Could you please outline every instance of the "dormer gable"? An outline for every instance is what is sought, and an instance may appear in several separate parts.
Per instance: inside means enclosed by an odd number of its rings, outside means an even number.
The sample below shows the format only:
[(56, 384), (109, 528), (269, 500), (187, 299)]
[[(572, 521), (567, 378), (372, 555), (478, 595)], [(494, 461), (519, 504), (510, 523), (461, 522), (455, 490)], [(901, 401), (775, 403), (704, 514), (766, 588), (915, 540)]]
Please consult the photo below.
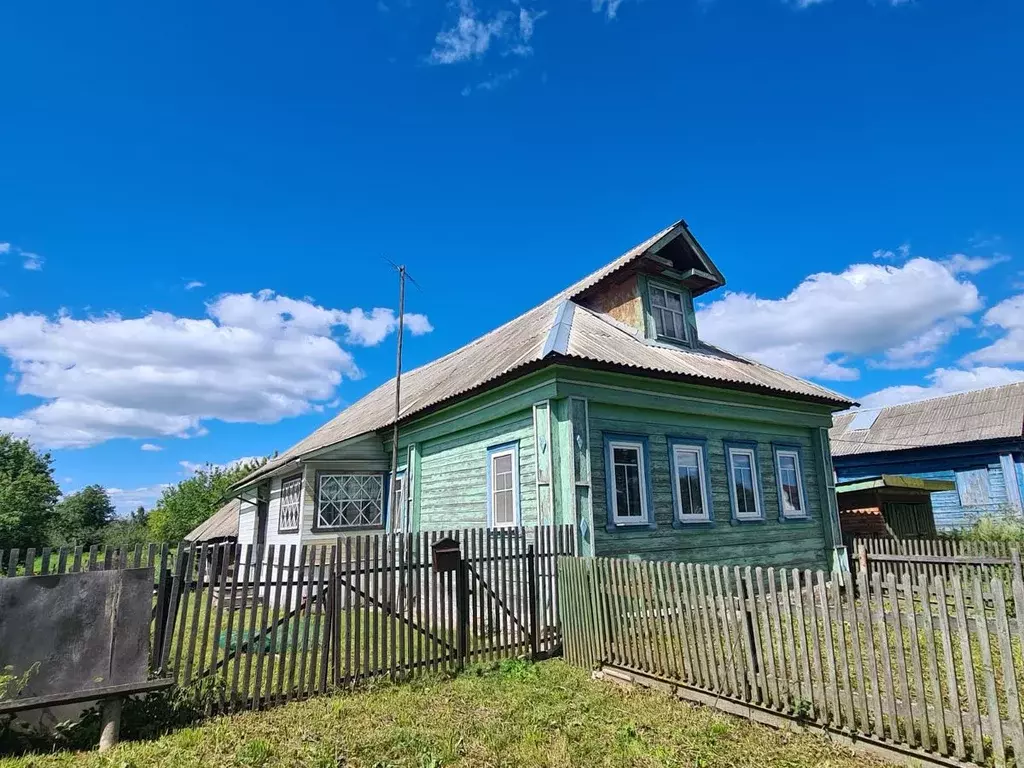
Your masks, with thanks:
[(597, 273), (592, 280), (572, 297), (577, 303), (604, 314), (631, 328), (640, 336), (665, 343), (692, 346), (696, 345), (698, 338), (693, 299), (725, 284), (725, 278), (690, 232), (685, 223), (680, 221), (654, 238)]

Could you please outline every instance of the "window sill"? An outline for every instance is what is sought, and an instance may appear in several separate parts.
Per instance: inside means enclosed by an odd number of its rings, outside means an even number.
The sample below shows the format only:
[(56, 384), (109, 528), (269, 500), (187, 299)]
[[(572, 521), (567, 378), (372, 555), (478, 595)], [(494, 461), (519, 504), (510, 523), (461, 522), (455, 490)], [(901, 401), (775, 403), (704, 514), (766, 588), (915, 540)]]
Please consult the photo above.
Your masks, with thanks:
[(813, 522), (814, 518), (809, 515), (780, 515), (778, 519), (780, 523), (802, 523)]
[(283, 529), (279, 528), (277, 532), (280, 535), (295, 534), (299, 533), (299, 527)]
[(375, 526), (332, 527), (320, 527), (314, 526), (311, 530), (311, 534), (340, 534), (357, 533), (384, 532), (385, 528), (382, 524)]
[(733, 517), (731, 520), (731, 525), (735, 526), (746, 525), (763, 525), (767, 522), (764, 517), (756, 518), (739, 518)]
[(675, 530), (696, 530), (711, 529), (715, 527), (715, 520), (706, 520), (682, 521), (677, 518), (673, 520), (672, 526)]
[(655, 530), (657, 527), (656, 523), (646, 521), (637, 523), (608, 523), (605, 527), (606, 531), (610, 533), (619, 533), (631, 531), (636, 531)]

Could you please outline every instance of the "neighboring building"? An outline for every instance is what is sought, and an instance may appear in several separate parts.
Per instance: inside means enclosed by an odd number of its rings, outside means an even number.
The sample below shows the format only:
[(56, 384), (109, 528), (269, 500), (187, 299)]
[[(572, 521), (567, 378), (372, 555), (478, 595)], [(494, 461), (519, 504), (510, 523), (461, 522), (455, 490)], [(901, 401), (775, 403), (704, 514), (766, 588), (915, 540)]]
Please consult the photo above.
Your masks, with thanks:
[(240, 499), (233, 498), (226, 503), (208, 519), (200, 524), (183, 538), (186, 542), (215, 544), (220, 543), (234, 543), (238, 539), (241, 504)]
[(399, 448), (399, 510), (387, 512), (395, 381), (387, 382), (234, 487), (245, 502), (238, 531), (241, 544), (323, 543), (353, 532), (574, 524), (583, 554), (819, 568), (842, 559), (828, 438), (833, 413), (852, 404), (843, 396), (700, 341), (693, 299), (725, 284), (723, 276), (680, 221), (544, 303), (469, 344), (402, 377)]
[(837, 414), (831, 434), (833, 459), (839, 480), (846, 481), (892, 473), (955, 482), (955, 489), (932, 494), (935, 524), (940, 530), (962, 527), (978, 514), (1008, 511), (1021, 512), (1024, 493), (1024, 382), (878, 409)]
[(931, 493), (956, 490), (955, 482), (896, 475), (882, 475), (837, 483), (836, 487), (843, 540), (849, 550), (854, 538), (883, 538), (906, 539), (934, 538), (937, 534), (931, 501)]

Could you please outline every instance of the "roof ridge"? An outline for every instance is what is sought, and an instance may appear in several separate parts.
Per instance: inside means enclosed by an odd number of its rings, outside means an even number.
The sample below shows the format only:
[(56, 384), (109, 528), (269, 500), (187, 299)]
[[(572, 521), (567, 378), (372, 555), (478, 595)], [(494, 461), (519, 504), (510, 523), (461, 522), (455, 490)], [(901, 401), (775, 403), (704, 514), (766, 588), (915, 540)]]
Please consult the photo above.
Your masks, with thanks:
[(543, 347), (541, 355), (542, 360), (552, 353), (563, 355), (567, 353), (568, 345), (576, 304), (568, 299), (564, 299), (557, 310)]
[[(925, 403), (967, 395), (972, 395), (993, 390), (1006, 389), (1013, 387), (1024, 385), (1024, 379), (1019, 381), (966, 390), (901, 402), (882, 406), (872, 407), (863, 407), (851, 408), (850, 411), (881, 411), (892, 408), (897, 408)], [(845, 415), (845, 412), (837, 415)]]

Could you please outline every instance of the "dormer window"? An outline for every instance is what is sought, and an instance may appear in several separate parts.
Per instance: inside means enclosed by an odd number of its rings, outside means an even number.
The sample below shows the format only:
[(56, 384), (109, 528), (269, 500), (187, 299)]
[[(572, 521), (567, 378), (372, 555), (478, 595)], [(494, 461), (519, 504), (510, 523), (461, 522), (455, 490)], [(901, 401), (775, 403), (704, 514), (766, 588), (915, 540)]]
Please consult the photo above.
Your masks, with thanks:
[(650, 300), (657, 338), (683, 342), (687, 342), (686, 321), (683, 299), (681, 294), (653, 284), (650, 288)]

